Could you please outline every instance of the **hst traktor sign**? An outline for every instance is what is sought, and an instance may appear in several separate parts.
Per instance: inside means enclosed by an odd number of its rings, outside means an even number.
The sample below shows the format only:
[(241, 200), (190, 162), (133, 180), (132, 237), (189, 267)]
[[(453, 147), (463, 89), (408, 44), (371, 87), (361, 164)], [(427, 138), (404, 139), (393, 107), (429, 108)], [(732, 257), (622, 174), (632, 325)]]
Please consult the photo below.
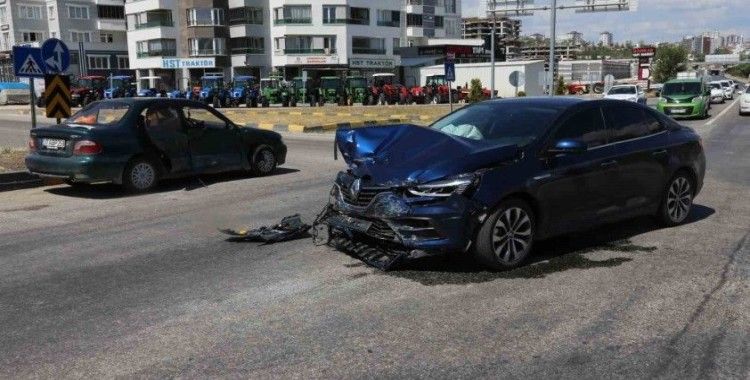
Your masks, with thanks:
[(186, 58), (162, 59), (162, 68), (169, 69), (196, 68), (212, 68), (216, 67), (215, 57), (211, 57), (209, 58)]

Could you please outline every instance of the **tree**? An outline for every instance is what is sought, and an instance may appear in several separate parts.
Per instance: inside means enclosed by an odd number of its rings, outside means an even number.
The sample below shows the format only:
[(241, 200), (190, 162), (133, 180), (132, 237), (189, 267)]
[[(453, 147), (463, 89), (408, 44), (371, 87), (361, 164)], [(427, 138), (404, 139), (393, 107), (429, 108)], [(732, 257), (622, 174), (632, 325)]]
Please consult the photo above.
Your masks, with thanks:
[(484, 97), (482, 89), (482, 84), (480, 79), (475, 78), (471, 80), (469, 95), (467, 100), (471, 103), (481, 101)]
[(731, 54), (732, 52), (729, 48), (725, 47), (721, 47), (717, 49), (714, 54)]
[(556, 77), (555, 92), (556, 95), (564, 95), (566, 90), (564, 79), (561, 75), (557, 75)]
[(654, 61), (654, 67), (652, 71), (653, 75), (653, 80), (658, 83), (663, 83), (675, 77), (678, 71), (683, 69), (687, 59), (688, 53), (686, 49), (679, 45), (671, 45), (664, 44), (657, 49)]

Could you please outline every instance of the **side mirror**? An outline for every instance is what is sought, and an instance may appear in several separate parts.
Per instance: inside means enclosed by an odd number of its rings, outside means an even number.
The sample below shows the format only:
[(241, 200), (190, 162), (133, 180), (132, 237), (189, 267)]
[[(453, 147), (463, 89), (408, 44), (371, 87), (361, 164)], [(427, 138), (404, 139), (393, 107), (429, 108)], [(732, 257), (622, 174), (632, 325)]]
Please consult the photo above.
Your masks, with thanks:
[(554, 146), (548, 150), (549, 153), (556, 154), (579, 154), (584, 153), (587, 149), (587, 144), (580, 140), (576, 139), (563, 139), (556, 142)]

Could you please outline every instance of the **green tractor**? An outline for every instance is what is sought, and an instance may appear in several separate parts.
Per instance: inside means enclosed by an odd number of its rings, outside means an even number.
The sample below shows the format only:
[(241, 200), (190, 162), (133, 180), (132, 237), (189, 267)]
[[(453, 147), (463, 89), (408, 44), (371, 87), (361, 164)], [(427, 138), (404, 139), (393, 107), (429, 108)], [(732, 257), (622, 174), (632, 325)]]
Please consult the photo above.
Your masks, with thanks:
[(321, 77), (320, 86), (320, 94), (318, 98), (320, 107), (326, 103), (334, 103), (341, 106), (346, 105), (346, 100), (347, 98), (344, 84), (341, 78), (333, 76), (325, 76)]
[(281, 91), (280, 99), (281, 101), (282, 107), (296, 107), (297, 103), (297, 91), (295, 85), (293, 81), (282, 81), (280, 89)]
[(347, 99), (347, 103), (350, 105), (357, 103), (365, 104), (367, 100), (368, 94), (369, 89), (367, 80), (365, 77), (357, 76), (349, 76), (346, 80), (346, 91), (348, 95)]
[(296, 102), (301, 104), (303, 103), (307, 103), (307, 88), (304, 86), (307, 85), (303, 82), (301, 77), (294, 77), (291, 82), (293, 85), (295, 91), (295, 95)]
[(260, 83), (260, 88), (261, 94), (259, 102), (262, 107), (267, 107), (271, 104), (281, 103), (282, 93), (281, 83), (283, 78), (279, 76), (271, 76), (267, 78), (261, 78)]

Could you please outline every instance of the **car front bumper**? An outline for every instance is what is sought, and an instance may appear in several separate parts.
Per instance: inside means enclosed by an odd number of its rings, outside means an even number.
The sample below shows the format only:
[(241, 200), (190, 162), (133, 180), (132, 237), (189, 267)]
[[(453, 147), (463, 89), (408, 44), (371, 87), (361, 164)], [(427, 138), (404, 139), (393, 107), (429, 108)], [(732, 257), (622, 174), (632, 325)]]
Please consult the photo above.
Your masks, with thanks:
[(79, 156), (75, 155), (69, 156), (46, 155), (33, 153), (26, 156), (25, 161), (26, 166), (29, 172), (45, 177), (50, 177), (61, 178), (73, 181), (90, 183), (93, 182), (113, 182), (119, 184), (122, 180), (122, 172), (128, 159), (113, 158), (102, 156)]
[(665, 114), (674, 118), (686, 118), (697, 117), (701, 116), (703, 112), (703, 108), (702, 104), (698, 103), (670, 103), (666, 104), (657, 104), (657, 110)]

